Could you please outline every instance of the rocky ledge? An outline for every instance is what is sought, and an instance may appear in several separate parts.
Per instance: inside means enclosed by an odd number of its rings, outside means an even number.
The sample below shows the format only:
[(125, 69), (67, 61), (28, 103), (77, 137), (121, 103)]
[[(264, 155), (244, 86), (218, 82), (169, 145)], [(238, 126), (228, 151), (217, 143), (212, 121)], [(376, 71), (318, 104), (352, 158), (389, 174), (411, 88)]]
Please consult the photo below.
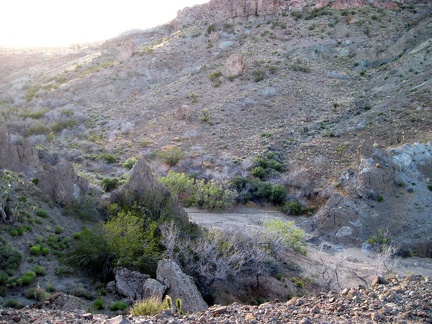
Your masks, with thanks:
[(411, 275), (404, 277), (393, 277), (385, 279), (378, 276), (372, 283), (370, 288), (361, 286), (336, 292), (321, 293), (313, 297), (293, 298), (286, 303), (269, 302), (256, 306), (250, 306), (235, 304), (228, 306), (212, 306), (205, 311), (181, 316), (168, 311), (153, 317), (142, 316), (136, 317), (121, 315), (110, 318), (105, 315), (86, 313), (82, 311), (68, 312), (56, 310), (27, 308), (22, 310), (4, 309), (0, 311), (0, 323), (102, 323), (111, 324), (144, 323), (164, 323), (168, 324), (181, 323), (321, 323), (371, 323), (378, 322), (417, 323), (432, 323), (432, 282), (430, 278), (417, 275)]

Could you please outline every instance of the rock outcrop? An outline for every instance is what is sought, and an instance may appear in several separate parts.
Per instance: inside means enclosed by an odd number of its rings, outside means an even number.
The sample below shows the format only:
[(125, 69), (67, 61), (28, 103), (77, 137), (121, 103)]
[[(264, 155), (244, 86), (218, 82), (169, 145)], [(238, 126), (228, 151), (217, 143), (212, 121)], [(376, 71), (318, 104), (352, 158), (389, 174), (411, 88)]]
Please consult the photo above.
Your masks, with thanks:
[(134, 203), (144, 204), (148, 208), (152, 207), (162, 210), (169, 211), (170, 217), (175, 217), (182, 222), (188, 222), (188, 215), (180, 205), (176, 197), (172, 196), (168, 188), (157, 181), (153, 175), (149, 166), (145, 162), (145, 161), (141, 159), (134, 165), (129, 182), (120, 190), (115, 191), (111, 195), (111, 202), (118, 202), (125, 205), (130, 205)]
[(7, 169), (17, 172), (36, 171), (42, 169), (42, 164), (39, 159), (37, 150), (29, 143), (25, 141), (19, 144), (15, 144), (11, 143), (10, 137), (5, 126), (2, 124), (0, 124), (0, 168)]
[(22, 172), (33, 178), (38, 178), (37, 186), (54, 201), (63, 206), (79, 201), (80, 198), (87, 193), (89, 189), (89, 185), (87, 181), (76, 174), (71, 163), (64, 161), (60, 161), (56, 158), (51, 159), (46, 157), (41, 159), (38, 152), (35, 147), (26, 142), (17, 144), (11, 143), (10, 137), (5, 126), (0, 124), (0, 168), (6, 169), (17, 172)]
[(180, 298), (182, 302), (182, 311), (189, 313), (207, 310), (208, 306), (203, 299), (191, 277), (187, 275), (182, 271), (177, 263), (171, 260), (164, 259), (164, 260), (159, 261), (157, 271), (157, 279), (167, 287), (167, 293), (172, 299), (174, 303), (177, 298)]
[(316, 230), (326, 239), (342, 243), (350, 243), (359, 244), (383, 230), (387, 232), (389, 236), (398, 238), (394, 243), (398, 245), (415, 248), (418, 253), (428, 256), (432, 256), (432, 246), (423, 246), (431, 244), (430, 240), (425, 240), (432, 229), (432, 221), (430, 217), (430, 208), (424, 208), (432, 205), (431, 185), (432, 163), (432, 142), (425, 144), (416, 143), (404, 145), (399, 148), (384, 150), (378, 150), (369, 157), (363, 157), (357, 168), (343, 172), (340, 182), (343, 192), (336, 192), (328, 201), (325, 207), (320, 210), (315, 219)]
[(43, 192), (47, 194), (56, 202), (63, 206), (69, 205), (75, 202), (78, 202), (80, 198), (88, 192), (89, 186), (87, 180), (78, 176), (75, 172), (73, 166), (68, 162), (62, 161), (55, 165), (45, 165), (43, 170), (35, 175), (39, 179), (38, 186)]
[(357, 8), (365, 6), (373, 6), (380, 7), (392, 10), (399, 10), (400, 4), (415, 3), (419, 2), (415, 0), (358, 0), (290, 0), (286, 1), (282, 0), (238, 0), (234, 1), (228, 0), (211, 0), (204, 4), (186, 8), (178, 12), (177, 16), (172, 23), (173, 27), (177, 30), (192, 24), (196, 25), (216, 23), (228, 20), (241, 19), (245, 18), (250, 19), (268, 16), (276, 14), (288, 9), (288, 10), (317, 9), (327, 7), (334, 9), (340, 9)]

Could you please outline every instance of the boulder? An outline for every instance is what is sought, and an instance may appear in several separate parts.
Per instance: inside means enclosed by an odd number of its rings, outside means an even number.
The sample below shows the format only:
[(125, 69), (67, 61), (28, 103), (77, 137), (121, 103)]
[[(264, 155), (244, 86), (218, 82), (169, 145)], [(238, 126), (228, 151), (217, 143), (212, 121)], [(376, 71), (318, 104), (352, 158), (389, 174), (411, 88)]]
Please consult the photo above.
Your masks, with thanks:
[(229, 57), (226, 61), (222, 70), (222, 73), (224, 77), (228, 78), (235, 77), (239, 76), (242, 72), (244, 68), (244, 59), (242, 54), (233, 54), (229, 56)]
[(78, 176), (75, 172), (72, 164), (66, 161), (61, 161), (56, 165), (52, 165), (46, 164), (43, 171), (37, 173), (36, 176), (39, 180), (38, 187), (52, 199), (57, 203), (63, 206), (69, 205), (80, 200), (78, 199), (89, 191), (89, 185), (87, 180)]
[(127, 60), (131, 57), (132, 57), (135, 51), (135, 47), (133, 42), (128, 42), (120, 45), (117, 49), (117, 55), (116, 57), (117, 61), (122, 62)]
[(198, 312), (206, 310), (208, 306), (203, 299), (191, 277), (187, 275), (182, 271), (177, 263), (171, 260), (165, 259), (159, 261), (157, 269), (157, 280), (167, 286), (167, 294), (173, 299), (173, 305), (178, 297), (182, 302), (182, 310), (187, 313)]
[(161, 302), (162, 300), (165, 292), (167, 288), (167, 287), (158, 281), (154, 279), (149, 278), (144, 282), (143, 287), (143, 299), (150, 298), (148, 297), (156, 296)]
[(150, 276), (137, 271), (133, 271), (126, 268), (115, 268), (114, 273), (116, 282), (117, 292), (122, 295), (127, 297), (133, 300), (138, 300), (143, 298), (143, 289), (145, 281), (150, 278)]
[(143, 289), (145, 281), (151, 277), (136, 271), (132, 271), (126, 268), (116, 268), (114, 270), (117, 292), (122, 295), (131, 299), (132, 300), (141, 300), (143, 297)]

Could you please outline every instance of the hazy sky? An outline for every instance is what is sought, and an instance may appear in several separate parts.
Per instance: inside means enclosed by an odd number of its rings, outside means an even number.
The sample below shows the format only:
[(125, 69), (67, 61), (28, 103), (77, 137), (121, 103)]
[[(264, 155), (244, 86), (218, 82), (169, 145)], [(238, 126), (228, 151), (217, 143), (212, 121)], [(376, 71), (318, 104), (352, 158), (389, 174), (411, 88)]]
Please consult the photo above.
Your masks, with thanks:
[(2, 13), (0, 21), (0, 46), (62, 46), (72, 44), (99, 41), (114, 37), (125, 31), (133, 29), (145, 29), (165, 23), (175, 18), (178, 10), (188, 6), (208, 2), (208, 0), (101, 0), (0, 0), (0, 12)]

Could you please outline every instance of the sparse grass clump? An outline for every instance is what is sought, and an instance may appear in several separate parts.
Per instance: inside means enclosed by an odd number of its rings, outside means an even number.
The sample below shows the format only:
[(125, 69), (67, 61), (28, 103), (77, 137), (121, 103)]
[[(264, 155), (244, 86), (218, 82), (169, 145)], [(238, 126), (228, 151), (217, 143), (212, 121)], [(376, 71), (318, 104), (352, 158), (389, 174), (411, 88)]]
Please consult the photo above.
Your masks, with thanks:
[(40, 302), (43, 302), (49, 298), (50, 294), (45, 291), (45, 289), (38, 287), (36, 288), (28, 288), (24, 293), (25, 297), (29, 299), (33, 299)]
[(130, 314), (134, 316), (153, 316), (158, 314), (165, 310), (167, 310), (170, 308), (166, 300), (162, 301), (157, 297), (156, 296), (152, 296), (152, 297), (136, 302), (132, 307), (131, 311), (130, 309)]
[(262, 70), (254, 70), (252, 73), (254, 77), (254, 81), (256, 82), (260, 82), (260, 81), (264, 80), (264, 79), (266, 75), (264, 71)]

